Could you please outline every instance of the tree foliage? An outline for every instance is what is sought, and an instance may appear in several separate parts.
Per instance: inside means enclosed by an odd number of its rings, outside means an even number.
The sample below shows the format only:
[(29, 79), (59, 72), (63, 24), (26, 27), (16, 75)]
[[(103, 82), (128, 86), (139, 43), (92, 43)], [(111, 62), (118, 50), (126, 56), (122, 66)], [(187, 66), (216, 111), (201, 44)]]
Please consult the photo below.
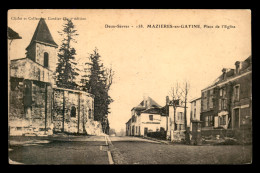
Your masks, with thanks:
[(75, 77), (78, 75), (77, 70), (78, 70), (76, 66), (77, 64), (75, 61), (76, 50), (72, 47), (71, 43), (77, 41), (73, 38), (78, 35), (76, 32), (77, 31), (73, 23), (70, 19), (66, 19), (63, 28), (62, 32), (59, 32), (59, 34), (64, 37), (63, 38), (62, 43), (59, 49), (58, 58), (58, 62), (56, 70), (56, 85), (59, 87), (67, 88), (72, 89), (77, 89), (77, 85), (75, 82)]
[[(100, 59), (101, 56), (99, 54), (97, 49), (96, 48), (92, 54), (90, 54), (89, 60), (90, 58), (90, 63), (86, 63), (89, 67), (89, 72), (90, 74), (84, 76), (88, 78), (86, 81), (85, 86), (84, 84), (82, 90), (86, 91), (94, 95), (95, 96), (94, 101), (94, 120), (99, 121), (101, 121), (102, 127), (104, 133), (109, 133), (109, 124), (108, 119), (107, 117), (110, 112), (109, 110), (109, 106), (113, 101), (108, 92), (113, 81), (113, 77), (114, 73), (111, 68), (105, 68), (102, 63)], [(86, 80), (81, 80), (84, 81)]]

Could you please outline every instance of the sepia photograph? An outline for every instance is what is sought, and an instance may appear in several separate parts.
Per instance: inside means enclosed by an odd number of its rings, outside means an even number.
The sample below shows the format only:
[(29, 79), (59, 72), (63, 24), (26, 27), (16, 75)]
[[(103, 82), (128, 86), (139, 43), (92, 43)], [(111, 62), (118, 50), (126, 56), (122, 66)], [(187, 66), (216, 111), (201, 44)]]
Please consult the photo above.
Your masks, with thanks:
[(245, 165), (252, 164), (252, 60), (251, 9), (245, 9), (10, 9), (7, 16), (8, 80), (8, 161), (10, 165)]

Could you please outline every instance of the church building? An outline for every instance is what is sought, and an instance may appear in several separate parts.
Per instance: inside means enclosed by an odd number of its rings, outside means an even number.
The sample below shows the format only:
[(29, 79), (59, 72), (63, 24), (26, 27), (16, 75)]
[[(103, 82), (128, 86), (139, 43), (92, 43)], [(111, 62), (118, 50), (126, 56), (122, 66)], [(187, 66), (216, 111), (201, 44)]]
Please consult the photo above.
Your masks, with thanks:
[(9, 103), (9, 129), (10, 135), (50, 135), (56, 132), (93, 134), (101, 132), (101, 127), (100, 123), (94, 121), (94, 96), (89, 93), (82, 91), (63, 88), (58, 88), (55, 84), (55, 74), (57, 62), (57, 51), (58, 45), (54, 40), (48, 27), (44, 19), (41, 17), (30, 43), (26, 49), (26, 57), (12, 60), (9, 67), (10, 72)]

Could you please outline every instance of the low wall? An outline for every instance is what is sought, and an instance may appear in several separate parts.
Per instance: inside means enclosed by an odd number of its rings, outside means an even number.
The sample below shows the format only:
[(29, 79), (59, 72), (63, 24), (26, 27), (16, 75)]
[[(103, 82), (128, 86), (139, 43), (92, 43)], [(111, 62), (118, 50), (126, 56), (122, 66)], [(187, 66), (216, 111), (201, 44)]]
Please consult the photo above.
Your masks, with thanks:
[(173, 134), (173, 140), (171, 141), (176, 142), (181, 142), (185, 141), (185, 130), (181, 130), (183, 131), (174, 131)]
[(147, 135), (149, 137), (159, 139), (165, 140), (166, 138), (166, 131), (161, 131), (157, 132), (148, 132)]
[(237, 140), (242, 142), (243, 143), (251, 143), (252, 141), (252, 129), (250, 128), (241, 128), (239, 129), (234, 129), (236, 130), (228, 129), (221, 129), (207, 130), (203, 130), (201, 131), (201, 135), (203, 139), (216, 139), (218, 134), (219, 136), (219, 138), (233, 138)]
[(235, 135), (235, 131), (230, 129), (213, 129), (209, 130), (201, 130), (201, 133), (202, 137), (208, 137), (213, 136), (220, 135), (220, 137), (234, 137)]
[(100, 136), (102, 133), (102, 127), (100, 122), (99, 121), (89, 120), (91, 121), (87, 121), (85, 127), (86, 125), (86, 131), (88, 135), (93, 135)]

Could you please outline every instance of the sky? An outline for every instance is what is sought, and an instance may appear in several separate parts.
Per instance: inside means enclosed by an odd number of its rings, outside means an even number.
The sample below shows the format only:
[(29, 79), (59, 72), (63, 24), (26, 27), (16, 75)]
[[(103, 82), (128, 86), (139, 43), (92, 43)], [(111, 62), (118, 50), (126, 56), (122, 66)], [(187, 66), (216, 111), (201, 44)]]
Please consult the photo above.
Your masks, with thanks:
[[(22, 39), (13, 41), (12, 46), (16, 48), (10, 54), (10, 59), (25, 58), (25, 49), (29, 44), (40, 18), (44, 17), (55, 42), (60, 46), (62, 38), (58, 33), (64, 24), (63, 17), (71, 18), (79, 35), (75, 38), (78, 42), (73, 44), (77, 52), (76, 59), (80, 64), (86, 61), (95, 48), (97, 48), (105, 67), (112, 67), (115, 73), (113, 83), (109, 92), (114, 101), (111, 105), (111, 114), (109, 115), (110, 127), (118, 131), (125, 128), (125, 124), (131, 116), (131, 109), (142, 101), (144, 94), (148, 95), (159, 104), (165, 106), (165, 99), (174, 83), (188, 81), (190, 85), (188, 98), (189, 100), (195, 97), (200, 97), (202, 89), (206, 87), (214, 81), (221, 73), (222, 68), (234, 68), (235, 61), (242, 61), (251, 55), (251, 10), (139, 10), (133, 10), (8, 10), (8, 24), (14, 31), (18, 32)], [(181, 26), (185, 28), (147, 28), (147, 25), (162, 25)], [(120, 28), (107, 28), (106, 25), (120, 25)], [(200, 25), (200, 28), (188, 28), (190, 25)], [(229, 26), (229, 29), (221, 26), (223, 25)], [(141, 24), (144, 28), (138, 28)], [(215, 28), (217, 24), (220, 28)], [(123, 28), (123, 26), (128, 26), (128, 28)]]

